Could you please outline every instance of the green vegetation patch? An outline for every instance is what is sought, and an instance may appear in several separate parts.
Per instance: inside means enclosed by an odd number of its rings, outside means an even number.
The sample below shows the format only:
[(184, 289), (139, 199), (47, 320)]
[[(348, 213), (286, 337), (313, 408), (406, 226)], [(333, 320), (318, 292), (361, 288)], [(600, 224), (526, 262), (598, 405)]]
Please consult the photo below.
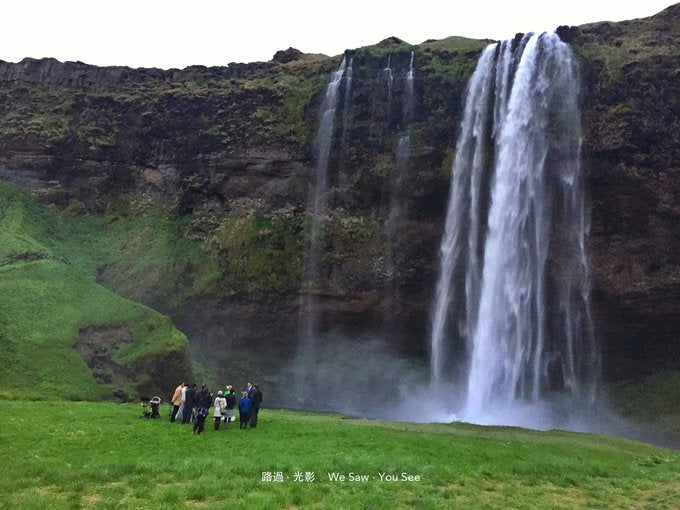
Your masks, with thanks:
[(54, 217), (45, 209), (38, 206), (28, 194), (20, 192), (6, 183), (0, 182), (0, 268), (18, 261), (42, 259), (53, 256), (53, 252), (46, 240), (49, 235), (54, 232), (56, 225)]
[[(674, 508), (679, 488), (680, 453), (643, 444), (598, 436), (561, 432), (536, 432), (510, 428), (488, 428), (459, 424), (421, 425), (345, 419), (340, 416), (261, 410), (258, 429), (212, 431), (209, 419), (208, 430), (200, 436), (192, 435), (190, 427), (168, 422), (169, 406), (163, 405), (161, 420), (139, 420), (140, 406), (105, 403), (49, 403), (3, 402), (4, 411), (0, 417), (0, 438), (6, 463), (13, 467), (0, 481), (4, 504), (12, 508), (225, 508), (274, 509), (283, 508), (404, 509), (417, 508), (628, 509), (664, 500), (653, 508)], [(394, 481), (380, 480), (380, 473), (398, 478)], [(349, 475), (368, 477), (363, 481), (349, 481)], [(414, 478), (404, 481), (402, 472)], [(283, 481), (274, 481), (279, 473)]]
[(214, 258), (219, 259), (225, 265), (223, 273), (224, 279), (222, 283), (227, 293), (234, 293), (238, 291), (272, 290), (282, 292), (298, 288), (302, 269), (303, 243), (303, 216), (286, 216), (278, 214), (267, 216), (255, 211), (238, 217), (229, 216), (224, 218), (214, 232), (211, 243)]
[(578, 39), (574, 42), (575, 51), (587, 60), (600, 63), (602, 67), (600, 78), (601, 84), (606, 85), (611, 83), (619, 78), (623, 68), (628, 65), (658, 57), (676, 58), (680, 57), (680, 47), (674, 43), (674, 34), (680, 33), (680, 19), (667, 15), (658, 15), (652, 17), (615, 23), (609, 22), (596, 23), (580, 26)]
[(9, 86), (0, 87), (0, 137), (16, 139), (37, 138), (50, 145), (65, 137), (68, 133), (74, 96), (72, 92), (67, 90), (57, 90), (37, 85)]
[[(153, 301), (158, 297), (171, 304), (178, 304), (185, 298), (199, 292), (220, 276), (219, 268), (201, 247), (201, 243), (186, 236), (191, 218), (174, 216), (155, 210), (140, 215), (130, 214), (123, 215), (83, 216), (73, 219), (68, 226), (67, 240), (74, 248), (68, 252), (81, 257), (80, 268), (90, 266), (90, 275), (98, 274), (102, 281), (126, 297), (143, 302)], [(92, 251), (83, 253), (77, 246), (82, 246), (90, 241)]]
[(328, 57), (317, 55), (307, 55), (300, 59), (274, 67), (267, 74), (253, 77), (242, 83), (245, 89), (273, 91), (279, 100), (277, 105), (268, 104), (260, 106), (255, 113), (255, 117), (260, 121), (263, 137), (279, 145), (282, 139), (303, 150), (311, 144), (318, 119), (308, 110), (314, 99), (321, 93), (327, 80), (327, 75), (330, 71), (332, 62)]
[[(121, 329), (129, 333), (130, 339), (114, 349), (109, 365), (114, 368), (121, 367), (130, 383), (143, 379), (146, 374), (135, 371), (135, 367), (146, 359), (175, 352), (182, 356), (187, 350), (187, 338), (174, 328), (170, 320), (148, 308), (122, 298), (97, 284), (92, 276), (78, 270), (66, 256), (79, 250), (68, 250), (69, 244), (62, 244), (58, 234), (59, 218), (47, 209), (36, 204), (29, 195), (0, 182), (0, 312), (3, 347), (0, 351), (0, 395), (7, 397), (78, 398), (96, 399), (111, 394), (116, 385), (112, 383), (99, 384), (85, 360), (75, 349), (84, 331), (95, 330)], [(81, 253), (91, 247), (85, 244), (79, 248)]]
[(451, 36), (446, 38), (423, 43), (418, 46), (422, 49), (429, 49), (440, 52), (477, 52), (482, 50), (485, 46), (494, 41), (488, 40), (473, 39), (457, 36)]

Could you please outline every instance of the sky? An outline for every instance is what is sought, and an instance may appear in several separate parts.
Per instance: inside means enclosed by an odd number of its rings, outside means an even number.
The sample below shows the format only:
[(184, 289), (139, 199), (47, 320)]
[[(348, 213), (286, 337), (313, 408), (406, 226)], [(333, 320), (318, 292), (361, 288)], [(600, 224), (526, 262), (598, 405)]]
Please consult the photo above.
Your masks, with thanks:
[(673, 4), (673, 0), (469, 0), (462, 1), (448, 0), (342, 0), (338, 2), (303, 0), (108, 0), (6, 0), (0, 4), (0, 15), (3, 22), (0, 32), (0, 59), (15, 63), (25, 57), (51, 57), (100, 65), (121, 65), (136, 67), (182, 68), (194, 64), (223, 66), (230, 62), (270, 61), (275, 51), (293, 46), (306, 53), (340, 54), (346, 49), (373, 44), (392, 35), (413, 44), (455, 35), (477, 38), (506, 39), (518, 32), (549, 30), (561, 25), (575, 25), (604, 20), (615, 21), (650, 16)]

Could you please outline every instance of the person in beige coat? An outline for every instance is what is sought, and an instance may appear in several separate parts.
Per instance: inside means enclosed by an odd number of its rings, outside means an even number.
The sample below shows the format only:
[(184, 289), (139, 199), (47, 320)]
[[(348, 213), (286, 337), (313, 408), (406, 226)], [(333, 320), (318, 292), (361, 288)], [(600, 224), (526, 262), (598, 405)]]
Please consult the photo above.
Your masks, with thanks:
[(178, 413), (178, 411), (182, 402), (182, 390), (184, 386), (184, 382), (180, 382), (178, 386), (175, 390), (173, 396), (171, 400), (172, 402), (173, 408), (170, 419), (171, 422), (174, 422)]

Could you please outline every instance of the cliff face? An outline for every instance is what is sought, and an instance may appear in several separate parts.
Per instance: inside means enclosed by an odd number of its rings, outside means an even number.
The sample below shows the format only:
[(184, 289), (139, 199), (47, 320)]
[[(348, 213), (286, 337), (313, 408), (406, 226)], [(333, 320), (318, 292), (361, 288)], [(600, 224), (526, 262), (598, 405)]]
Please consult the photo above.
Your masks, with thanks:
[[(340, 59), (289, 52), (272, 62), (170, 71), (105, 68), (49, 60), (0, 63), (0, 178), (30, 189), (42, 201), (66, 211), (73, 225), (98, 220), (97, 233), (117, 247), (96, 258), (98, 281), (116, 292), (169, 314), (190, 340), (194, 356), (218, 377), (241, 377), (250, 372), (270, 381), (295, 350), (303, 251), (310, 232), (305, 208), (314, 174), (312, 149), (322, 91), (329, 73)], [(371, 47), (351, 51), (353, 74), (351, 91), (343, 80), (330, 167), (331, 182), (322, 260), (324, 284), (318, 291), (322, 330), (351, 335), (371, 333), (389, 337), (393, 350), (423, 357), (450, 177), (450, 167), (465, 85), (486, 42), (454, 38), (411, 46), (393, 38)], [(679, 52), (675, 47), (680, 9), (676, 6), (652, 18), (615, 24), (605, 23), (562, 30), (584, 61), (584, 166), (592, 212), (591, 253), (597, 332), (603, 343), (606, 374), (619, 377), (652, 371), (663, 366), (680, 367), (680, 233)], [(414, 108), (410, 130), (412, 150), (403, 183), (395, 187), (396, 145), (407, 130), (405, 80), (412, 50), (415, 54)], [(390, 86), (384, 72), (389, 57), (393, 80)], [(143, 223), (150, 218), (165, 217), (162, 223)], [(390, 214), (396, 202), (400, 204), (400, 215)], [(126, 233), (110, 233), (124, 223)], [(386, 231), (399, 233), (388, 240)]]
[(607, 373), (619, 377), (648, 371), (654, 367), (679, 367), (680, 363), (679, 339), (680, 289), (680, 52), (673, 42), (680, 34), (680, 5), (675, 5), (651, 18), (617, 23), (600, 23), (580, 27), (574, 41), (576, 49), (585, 58), (584, 161), (588, 176), (588, 189), (592, 207), (591, 249), (593, 266), (595, 311), (603, 344)]

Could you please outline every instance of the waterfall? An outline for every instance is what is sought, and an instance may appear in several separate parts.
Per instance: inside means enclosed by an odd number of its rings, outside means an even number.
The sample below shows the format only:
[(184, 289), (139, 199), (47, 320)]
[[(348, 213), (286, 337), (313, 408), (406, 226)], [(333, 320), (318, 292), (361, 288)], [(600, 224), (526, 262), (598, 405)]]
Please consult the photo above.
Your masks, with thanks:
[[(588, 229), (580, 167), (580, 115), (578, 101), (579, 82), (577, 66), (571, 51), (555, 34), (542, 34), (524, 38), (519, 44), (507, 41), (486, 47), (469, 82), (454, 164), (446, 222), (440, 250), (440, 269), (432, 318), (431, 345), (431, 383), (434, 390), (441, 390), (443, 384), (456, 382), (465, 388), (462, 418), (479, 423), (512, 423), (509, 409), (546, 402), (558, 393), (567, 394), (580, 402), (592, 398), (598, 369), (598, 355), (591, 326), (586, 241)], [(466, 361), (452, 369), (456, 353)]]
[[(413, 118), (414, 100), (414, 52), (411, 52), (409, 68), (404, 80), (403, 124), (406, 128), (406, 133), (399, 137), (395, 151), (395, 172), (392, 184), (392, 190), (390, 198), (389, 211), (386, 222), (385, 232), (387, 255), (387, 274), (390, 286), (393, 286), (396, 274), (394, 255), (398, 250), (398, 236), (397, 231), (404, 218), (406, 211), (406, 204), (407, 196), (403, 185), (408, 173), (408, 164), (411, 152), (410, 127)], [(386, 319), (391, 320), (398, 312), (394, 303), (395, 290), (391, 290), (388, 294), (386, 302), (387, 314)]]
[(353, 62), (353, 58), (351, 56), (345, 72), (345, 86), (342, 119), (342, 128), (341, 145), (344, 155), (346, 155), (347, 147), (347, 137), (349, 126), (349, 121), (352, 102), (352, 96)]
[[(474, 204), (478, 204), (481, 191), (479, 181), (485, 170), (483, 166), (486, 141), (483, 124), (487, 123), (488, 99), (492, 85), (492, 73), (494, 66), (495, 46), (489, 46), (484, 51), (469, 82), (462, 123), (452, 170), (452, 179), (444, 233), (440, 248), (440, 268), (436, 290), (435, 305), (432, 319), (430, 371), (432, 383), (435, 389), (441, 385), (443, 377), (445, 350), (445, 341), (448, 337), (447, 328), (451, 319), (450, 312), (453, 296), (453, 280), (454, 268), (459, 273), (468, 266), (472, 269), (462, 276), (466, 281), (468, 294), (478, 292), (479, 268), (479, 249), (469, 250), (468, 239), (479, 239), (480, 217), (474, 214)], [(460, 323), (455, 325), (462, 340), (468, 341), (467, 319), (475, 316), (476, 298), (466, 299), (458, 289), (455, 306), (458, 312), (456, 318)]]
[(414, 63), (414, 59), (415, 53), (412, 51), (410, 55), (410, 60), (409, 69), (405, 78), (405, 98), (403, 111), (404, 121), (406, 128), (406, 134), (400, 137), (397, 146), (396, 154), (397, 172), (397, 183), (399, 184), (403, 181), (407, 163), (410, 156), (411, 149), (410, 130), (410, 125), (413, 120), (414, 106), (414, 80), (415, 76)]
[(415, 52), (411, 50), (410, 59), (409, 70), (407, 73), (405, 80), (405, 90), (406, 100), (404, 104), (404, 115), (405, 123), (407, 126), (413, 119), (414, 84), (415, 74), (414, 62)]
[(414, 63), (414, 52), (412, 51), (410, 55), (410, 60), (409, 69), (405, 77), (404, 89), (405, 91), (405, 99), (403, 109), (403, 116), (406, 133), (399, 138), (396, 151), (396, 165), (397, 171), (396, 180), (399, 185), (403, 181), (407, 163), (410, 156), (411, 147), (410, 134), (410, 125), (413, 120), (414, 106), (414, 80), (415, 76)]
[(340, 84), (346, 69), (346, 59), (344, 58), (336, 71), (331, 72), (320, 109), (318, 130), (314, 144), (315, 181), (309, 192), (308, 211), (311, 217), (310, 239), (304, 257), (300, 297), (300, 311), (298, 336), (300, 345), (297, 362), (296, 395), (303, 401), (309, 397), (307, 391), (310, 373), (309, 368), (315, 357), (315, 347), (319, 326), (319, 321), (315, 295), (322, 280), (320, 272), (323, 237), (322, 225), (327, 206), (328, 169), (335, 124), (336, 111), (338, 106)]
[(381, 71), (384, 77), (387, 85), (387, 106), (388, 118), (391, 107), (392, 99), (393, 79), (393, 75), (391, 67), (391, 55), (388, 55), (388, 59), (386, 67)]

